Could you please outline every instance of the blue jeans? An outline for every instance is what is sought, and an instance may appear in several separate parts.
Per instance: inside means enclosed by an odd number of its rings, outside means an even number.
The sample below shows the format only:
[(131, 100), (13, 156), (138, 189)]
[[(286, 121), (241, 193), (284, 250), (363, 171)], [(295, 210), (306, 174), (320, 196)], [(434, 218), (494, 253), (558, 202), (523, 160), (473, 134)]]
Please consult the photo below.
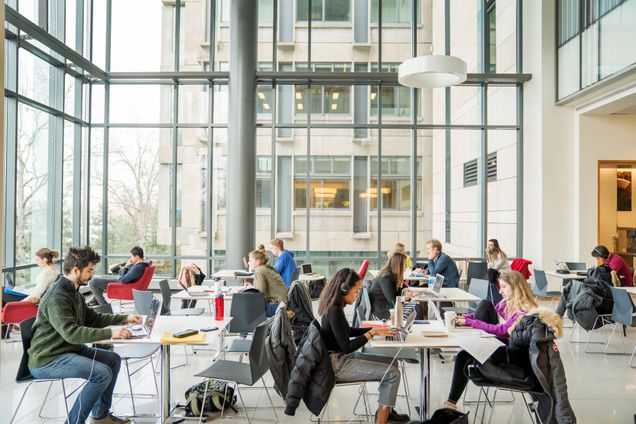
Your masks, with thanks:
[(277, 303), (274, 304), (269, 302), (266, 302), (266, 307), (265, 309), (266, 317), (271, 317), (275, 315), (279, 304)]
[(332, 367), (334, 371), (337, 383), (369, 381), (380, 381), (378, 402), (381, 405), (394, 407), (396, 402), (397, 395), (401, 377), (398, 366), (395, 361), (391, 364), (393, 358), (355, 352), (350, 354), (332, 353), (330, 356)]
[(109, 412), (112, 402), (113, 391), (121, 365), (121, 359), (118, 354), (110, 351), (82, 346), (79, 352), (63, 354), (44, 366), (30, 369), (31, 373), (36, 379), (55, 378), (78, 378), (88, 380), (79, 395), (73, 406), (69, 412), (70, 424), (84, 424), (89, 415), (97, 419), (104, 418)]

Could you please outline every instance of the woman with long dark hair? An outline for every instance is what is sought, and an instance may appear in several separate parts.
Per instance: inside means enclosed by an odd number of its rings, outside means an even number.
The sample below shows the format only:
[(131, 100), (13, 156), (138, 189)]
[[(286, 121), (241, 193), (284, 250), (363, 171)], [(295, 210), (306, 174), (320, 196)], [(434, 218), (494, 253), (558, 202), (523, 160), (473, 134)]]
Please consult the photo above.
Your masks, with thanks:
[[(390, 315), (389, 310), (394, 307), (396, 298), (401, 293), (408, 300), (416, 294), (412, 291), (404, 290), (404, 273), (407, 267), (406, 262), (407, 256), (398, 252), (393, 252), (386, 264), (379, 273), (377, 277), (373, 280), (369, 289), (369, 294), (371, 306), (371, 313), (380, 319), (389, 319)], [(414, 304), (405, 305), (403, 312), (406, 317), (416, 307), (417, 316), (420, 320), (423, 316), (422, 310)]]
[(354, 303), (362, 286), (360, 277), (354, 270), (347, 268), (338, 271), (331, 279), (323, 290), (319, 299), (318, 312), (321, 317), (321, 334), (330, 353), (330, 360), (338, 383), (365, 381), (380, 381), (379, 388), (378, 409), (376, 413), (376, 424), (395, 423), (406, 423), (410, 421), (408, 415), (397, 413), (394, 409), (400, 381), (400, 374), (397, 364), (390, 358), (364, 354), (356, 351), (376, 336), (390, 336), (395, 334), (393, 330), (386, 328), (350, 328), (344, 312), (344, 307)]

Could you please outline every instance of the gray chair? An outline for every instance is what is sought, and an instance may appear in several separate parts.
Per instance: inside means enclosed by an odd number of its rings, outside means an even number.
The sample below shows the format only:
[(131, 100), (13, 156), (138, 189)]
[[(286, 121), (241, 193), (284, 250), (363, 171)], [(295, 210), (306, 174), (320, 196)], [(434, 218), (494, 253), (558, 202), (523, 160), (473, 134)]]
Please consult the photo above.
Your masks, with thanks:
[[(144, 291), (133, 289), (133, 299), (136, 313), (142, 315), (149, 315), (151, 310), (150, 306), (152, 301), (154, 297), (152, 292), (146, 290), (142, 290)], [(112, 313), (112, 308), (109, 303), (104, 305), (100, 305), (95, 308), (97, 312), (98, 311), (104, 313)], [(108, 307), (104, 306), (108, 305)]]
[[(210, 379), (216, 379), (235, 384), (236, 390), (244, 410), (248, 423), (252, 423), (245, 405), (238, 385), (253, 386), (257, 381), (261, 380), (277, 420), (278, 420), (275, 408), (263, 377), (269, 370), (269, 360), (265, 346), (265, 340), (267, 329), (267, 324), (263, 323), (254, 328), (253, 342), (250, 347), (248, 354), (249, 359), (248, 363), (219, 359), (209, 367), (194, 376)], [(206, 380), (206, 384), (203, 399), (207, 394), (209, 380)], [(201, 422), (203, 415), (203, 407), (198, 421)], [(225, 412), (222, 409), (221, 414)]]
[(205, 308), (188, 308), (176, 310), (170, 310), (171, 295), (171, 291), (168, 280), (164, 279), (159, 282), (160, 289), (162, 297), (162, 315), (181, 316), (195, 316), (203, 314)]
[(544, 271), (538, 269), (534, 269), (534, 283), (532, 286), (532, 291), (536, 298), (542, 300), (550, 301), (552, 303), (559, 300), (561, 295), (561, 291), (548, 291), (548, 281)]
[[(490, 284), (487, 280), (481, 279), (473, 278), (472, 283), (470, 284), (468, 292), (472, 294), (482, 300), (489, 299), (490, 289), (491, 289)], [(477, 303), (473, 302), (469, 302), (469, 307), (444, 307), (444, 311), (451, 311), (455, 312), (459, 314), (463, 314), (473, 312), (477, 308)]]
[(70, 422), (67, 399), (72, 393), (67, 395), (64, 380), (60, 378), (44, 379), (36, 379), (32, 376), (28, 366), (28, 350), (31, 346), (32, 334), (32, 326), (36, 318), (36, 316), (25, 320), (20, 323), (23, 352), (21, 360), (16, 377), (16, 383), (26, 383), (27, 385), (11, 418), (10, 423), (13, 423), (28, 390), (33, 383), (39, 383), (48, 382), (49, 386), (39, 411), (39, 418), (48, 418), (41, 415), (48, 398), (53, 382), (60, 382), (62, 386), (62, 391), (66, 413), (66, 419)]
[[(624, 354), (625, 354), (624, 341), (622, 338), (621, 343), (622, 351), (618, 353), (612, 352), (607, 352), (617, 328), (621, 327), (626, 338), (626, 327), (631, 326), (634, 312), (634, 306), (628, 292), (622, 288), (611, 287), (611, 290), (614, 302), (612, 313), (599, 315), (597, 317), (592, 330), (588, 333), (588, 337), (585, 349), (586, 353)], [(613, 325), (613, 329), (605, 348), (604, 352), (588, 351), (588, 347), (591, 337), (598, 329), (603, 327), (608, 324)], [(596, 328), (596, 325), (600, 319), (603, 326)]]
[[(249, 333), (254, 332), (257, 327), (262, 323), (266, 321), (265, 307), (266, 303), (263, 293), (237, 293), (232, 296), (232, 300), (230, 312), (231, 319), (228, 329), (229, 335), (241, 335), (245, 336)], [(252, 340), (242, 338), (232, 340), (224, 352), (239, 353), (248, 353), (251, 348)]]

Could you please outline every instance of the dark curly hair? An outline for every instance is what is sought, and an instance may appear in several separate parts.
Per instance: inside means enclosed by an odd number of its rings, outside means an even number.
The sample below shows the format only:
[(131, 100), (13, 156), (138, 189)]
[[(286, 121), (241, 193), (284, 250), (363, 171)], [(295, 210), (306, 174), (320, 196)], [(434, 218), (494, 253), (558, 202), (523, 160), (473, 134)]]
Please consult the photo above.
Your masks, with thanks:
[(345, 268), (336, 272), (323, 290), (319, 298), (318, 311), (319, 315), (322, 315), (333, 305), (340, 302), (342, 298), (341, 287), (346, 282), (349, 290), (350, 289), (361, 280), (358, 274), (353, 269)]
[(90, 264), (97, 264), (100, 259), (100, 255), (89, 246), (83, 246), (81, 247), (71, 247), (65, 256), (63, 263), (63, 270), (64, 274), (70, 274), (73, 268), (78, 267), (81, 271)]

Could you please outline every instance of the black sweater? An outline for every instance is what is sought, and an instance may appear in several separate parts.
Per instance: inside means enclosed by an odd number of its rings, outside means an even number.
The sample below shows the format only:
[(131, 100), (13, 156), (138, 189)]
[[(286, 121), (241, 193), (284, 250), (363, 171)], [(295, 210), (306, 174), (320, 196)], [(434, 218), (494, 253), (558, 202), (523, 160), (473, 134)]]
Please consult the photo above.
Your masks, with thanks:
[(371, 313), (382, 319), (390, 319), (390, 309), (394, 307), (396, 297), (398, 296), (400, 291), (396, 285), (397, 277), (393, 274), (381, 274), (375, 279), (373, 281), (369, 290), (369, 294), (371, 305)]
[(368, 339), (363, 335), (368, 332), (371, 328), (351, 328), (348, 323), (341, 304), (335, 304), (330, 307), (321, 319), (321, 335), (329, 351), (334, 352), (340, 352), (346, 354), (354, 352), (367, 343)]

